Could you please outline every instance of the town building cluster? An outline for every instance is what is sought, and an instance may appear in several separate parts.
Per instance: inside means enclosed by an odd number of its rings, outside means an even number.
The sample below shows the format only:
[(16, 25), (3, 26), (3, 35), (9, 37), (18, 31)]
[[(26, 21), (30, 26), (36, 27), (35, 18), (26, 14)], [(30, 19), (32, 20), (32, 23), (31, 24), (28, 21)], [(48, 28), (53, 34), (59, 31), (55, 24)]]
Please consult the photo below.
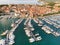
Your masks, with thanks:
[(19, 4), (15, 5), (0, 5), (0, 13), (7, 13), (14, 12), (19, 14), (23, 17), (26, 17), (24, 16), (28, 17), (28, 16), (32, 17), (43, 16), (44, 14), (55, 13), (60, 11), (60, 4), (55, 4), (53, 7), (49, 5), (39, 6), (41, 5), (32, 5), (22, 4)]

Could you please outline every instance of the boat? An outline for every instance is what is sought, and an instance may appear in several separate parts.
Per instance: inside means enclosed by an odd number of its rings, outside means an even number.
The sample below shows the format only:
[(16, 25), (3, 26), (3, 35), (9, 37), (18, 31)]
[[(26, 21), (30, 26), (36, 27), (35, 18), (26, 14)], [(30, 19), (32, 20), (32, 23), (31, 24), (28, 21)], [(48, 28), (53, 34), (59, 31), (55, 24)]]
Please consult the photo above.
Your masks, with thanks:
[(38, 24), (38, 26), (42, 26), (42, 24)]
[(52, 34), (55, 36), (60, 36), (60, 33), (54, 31)]
[(25, 27), (24, 30), (28, 29), (29, 28)]
[(40, 41), (42, 39), (41, 36), (38, 36), (36, 39), (36, 41)]
[(39, 22), (34, 19), (32, 20), (36, 23), (37, 23)]
[(52, 33), (51, 32), (51, 29), (47, 26), (45, 25), (41, 28), (48, 34)]
[(57, 28), (60, 28), (60, 25), (58, 24), (54, 24), (53, 26)]
[(36, 34), (35, 35), (35, 36), (39, 36), (39, 33), (38, 33)]
[(5, 39), (1, 39), (0, 41), (0, 45), (5, 45)]
[(7, 30), (1, 34), (2, 36), (7, 34), (8, 32), (8, 30)]
[(38, 23), (38, 26), (42, 26), (43, 24), (43, 22), (41, 20), (37, 19), (36, 18), (36, 23)]
[(28, 17), (24, 23), (25, 26), (29, 20), (29, 19)]
[(29, 20), (28, 25), (29, 27), (33, 27), (31, 23), (31, 20)]
[(17, 13), (13, 14), (17, 17), (19, 14)]
[(35, 41), (34, 38), (30, 38), (29, 41), (31, 43), (33, 43)]
[(18, 22), (22, 19), (18, 19), (15, 23), (20, 23)]
[(17, 23), (18, 25), (19, 20), (18, 20), (14, 23)]
[(10, 32), (8, 39), (9, 37), (9, 45), (13, 45), (11, 44), (15, 43), (14, 40), (15, 36), (11, 33)]
[(31, 31), (34, 31), (34, 28), (31, 28)]
[(9, 33), (9, 39), (13, 40), (15, 37), (13, 34), (14, 33)]
[(30, 31), (29, 30), (25, 30), (27, 36), (30, 37), (31, 35), (30, 36)]
[(60, 28), (60, 25), (58, 25), (58, 28)]
[(10, 40), (9, 45), (13, 45), (11, 44), (16, 43), (12, 40)]
[(17, 24), (13, 23), (12, 22), (11, 27), (15, 27), (15, 25)]

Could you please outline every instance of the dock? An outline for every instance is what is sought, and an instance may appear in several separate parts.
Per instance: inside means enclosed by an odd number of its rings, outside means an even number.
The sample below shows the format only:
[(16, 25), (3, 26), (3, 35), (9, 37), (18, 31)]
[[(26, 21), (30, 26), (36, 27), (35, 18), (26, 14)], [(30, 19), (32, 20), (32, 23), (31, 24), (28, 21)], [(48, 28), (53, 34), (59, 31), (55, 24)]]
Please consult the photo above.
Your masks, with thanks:
[(6, 39), (6, 40), (8, 43), (8, 45), (12, 45), (14, 42), (15, 44), (14, 39), (15, 37), (13, 33), (15, 30), (23, 20), (24, 19), (18, 19), (17, 22), (18, 20), (18, 24), (16, 24), (16, 26), (11, 29), (8, 33)]
[(26, 27), (24, 28), (25, 30), (26, 35), (30, 38), (29, 41), (31, 43), (36, 42), (34, 41), (38, 41), (42, 39), (40, 35), (39, 37), (39, 33), (37, 34), (33, 34), (32, 30), (32, 28), (34, 32), (34, 29), (31, 23), (31, 19), (26, 23)]
[(34, 17), (33, 21), (39, 25), (37, 26), (43, 26), (43, 22), (37, 18), (35, 19)]

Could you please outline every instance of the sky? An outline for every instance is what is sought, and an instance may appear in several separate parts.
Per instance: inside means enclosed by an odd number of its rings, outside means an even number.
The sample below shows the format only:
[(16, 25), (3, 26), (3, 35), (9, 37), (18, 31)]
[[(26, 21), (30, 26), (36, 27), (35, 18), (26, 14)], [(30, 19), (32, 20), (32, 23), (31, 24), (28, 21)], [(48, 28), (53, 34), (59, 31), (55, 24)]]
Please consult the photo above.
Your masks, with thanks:
[[(0, 0), (0, 4), (37, 4), (37, 0)], [(60, 3), (60, 0), (44, 0), (48, 2), (52, 2), (59, 1)]]
[(0, 0), (0, 4), (36, 4), (38, 2), (35, 0)]

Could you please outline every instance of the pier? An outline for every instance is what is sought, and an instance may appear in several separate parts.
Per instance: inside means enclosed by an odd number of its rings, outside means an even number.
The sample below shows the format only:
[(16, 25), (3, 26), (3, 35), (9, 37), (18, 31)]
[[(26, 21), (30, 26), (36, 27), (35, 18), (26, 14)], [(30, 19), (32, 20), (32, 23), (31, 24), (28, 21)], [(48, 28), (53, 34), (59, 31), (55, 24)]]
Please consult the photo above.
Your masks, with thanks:
[[(45, 24), (42, 28), (46, 33), (50, 34), (50, 33), (53, 34), (54, 36), (60, 36), (60, 33), (58, 32), (60, 28), (60, 23), (58, 23), (60, 21), (60, 18), (59, 17), (60, 17), (60, 15), (55, 15), (54, 17), (52, 17), (53, 15), (52, 16), (48, 16), (43, 18), (42, 20), (45, 21), (48, 25)], [(49, 25), (51, 25), (49, 26)], [(59, 19), (59, 20), (58, 19)], [(53, 28), (52, 28), (53, 27)]]
[(39, 25), (37, 26), (43, 26), (43, 22), (37, 18), (34, 18), (33, 21)]
[[(26, 27), (24, 28), (27, 36), (30, 37), (29, 41), (31, 44), (32, 42), (38, 41), (42, 39), (41, 36), (38, 35), (38, 37), (37, 34), (33, 34), (32, 30), (31, 29), (33, 28), (32, 24), (31, 24), (31, 19), (26, 23)], [(33, 30), (34, 31), (34, 30)], [(36, 36), (37, 36), (37, 37)]]
[(12, 45), (14, 43), (14, 39), (15, 37), (13, 33), (15, 30), (23, 20), (24, 19), (18, 19), (17, 22), (18, 20), (18, 24), (16, 24), (16, 26), (11, 29), (8, 33), (6, 38), (8, 39), (6, 40), (8, 43), (8, 45)]

